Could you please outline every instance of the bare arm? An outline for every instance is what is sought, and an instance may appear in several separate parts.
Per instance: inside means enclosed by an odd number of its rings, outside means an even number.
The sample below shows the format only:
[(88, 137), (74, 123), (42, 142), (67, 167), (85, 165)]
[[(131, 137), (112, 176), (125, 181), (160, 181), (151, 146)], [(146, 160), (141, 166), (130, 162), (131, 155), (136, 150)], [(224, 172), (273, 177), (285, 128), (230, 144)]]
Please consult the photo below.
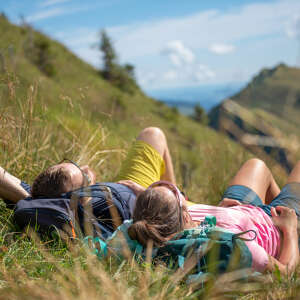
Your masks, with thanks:
[(139, 184), (131, 180), (121, 180), (116, 183), (124, 185), (130, 188), (135, 194), (137, 196), (144, 191), (145, 191), (145, 188)]
[(26, 190), (22, 188), (20, 184), (21, 180), (16, 177), (15, 177), (0, 167), (0, 197), (3, 198), (7, 199), (15, 203), (22, 199), (26, 198), (26, 197), (30, 196)]
[(218, 206), (223, 207), (229, 207), (242, 205), (242, 204), (240, 201), (233, 199), (228, 198), (224, 198), (218, 205)]
[[(273, 257), (269, 256), (269, 262), (267, 266), (267, 271), (274, 271), (277, 265), (281, 273), (286, 274), (290, 274), (294, 271), (297, 266), (299, 262), (299, 248), (298, 244), (297, 221), (297, 217), (294, 210), (286, 207), (278, 206), (275, 211), (272, 207), (272, 211), (273, 220), (274, 224), (279, 227), (283, 234), (282, 247), (280, 256), (278, 260)], [(280, 215), (277, 215), (279, 211)]]

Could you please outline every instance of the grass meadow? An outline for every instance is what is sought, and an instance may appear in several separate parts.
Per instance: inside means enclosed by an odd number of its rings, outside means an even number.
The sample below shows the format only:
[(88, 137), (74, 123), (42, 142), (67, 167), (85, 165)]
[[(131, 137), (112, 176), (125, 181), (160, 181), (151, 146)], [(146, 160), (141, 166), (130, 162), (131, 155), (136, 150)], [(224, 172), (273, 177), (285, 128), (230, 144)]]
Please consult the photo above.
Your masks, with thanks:
[[(83, 164), (89, 164), (96, 172), (98, 181), (109, 181), (115, 177), (130, 145), (139, 131), (145, 126), (160, 126), (167, 135), (178, 182), (189, 196), (192, 201), (213, 204), (218, 202), (230, 179), (245, 160), (253, 156), (242, 148), (225, 137), (183, 116), (162, 104), (148, 98), (138, 91), (135, 95), (125, 95), (101, 79), (91, 67), (85, 65), (59, 45), (53, 42), (53, 48), (57, 55), (56, 67), (57, 73), (54, 78), (48, 78), (42, 74), (24, 58), (22, 50), (15, 42), (15, 52), (9, 55), (6, 45), (1, 44), (3, 64), (0, 76), (0, 165), (12, 174), (30, 183), (41, 170), (67, 157)], [(113, 258), (100, 261), (83, 246), (80, 240), (70, 243), (51, 237), (41, 239), (31, 230), (22, 231), (12, 222), (12, 213), (0, 200), (0, 299), (58, 299), (118, 299), (222, 299), (227, 298), (250, 299), (298, 299), (300, 285), (298, 277), (299, 271), (289, 279), (276, 274), (270, 274), (245, 282), (239, 282), (240, 273), (231, 273), (209, 280), (205, 286), (188, 286), (184, 283), (185, 273), (172, 271), (162, 264), (154, 266), (149, 261), (139, 264), (131, 257), (121, 262)], [(273, 171), (278, 182), (282, 186), (287, 176), (284, 170), (272, 160), (261, 155)], [(11, 35), (25, 38), (26, 34), (20, 29), (5, 25), (7, 38)], [(67, 65), (61, 65), (65, 60)], [(78, 77), (79, 70), (82, 76)]]

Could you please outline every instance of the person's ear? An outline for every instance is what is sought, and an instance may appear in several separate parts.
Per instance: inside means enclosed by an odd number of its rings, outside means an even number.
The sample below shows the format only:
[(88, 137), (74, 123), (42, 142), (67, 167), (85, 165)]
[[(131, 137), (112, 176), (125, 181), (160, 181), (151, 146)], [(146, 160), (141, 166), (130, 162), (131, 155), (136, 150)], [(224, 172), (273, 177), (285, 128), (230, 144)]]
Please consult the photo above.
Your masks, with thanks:
[(193, 224), (193, 222), (190, 215), (187, 211), (188, 210), (183, 209), (182, 214), (183, 212), (183, 219), (184, 225), (183, 223), (184, 228), (190, 228)]

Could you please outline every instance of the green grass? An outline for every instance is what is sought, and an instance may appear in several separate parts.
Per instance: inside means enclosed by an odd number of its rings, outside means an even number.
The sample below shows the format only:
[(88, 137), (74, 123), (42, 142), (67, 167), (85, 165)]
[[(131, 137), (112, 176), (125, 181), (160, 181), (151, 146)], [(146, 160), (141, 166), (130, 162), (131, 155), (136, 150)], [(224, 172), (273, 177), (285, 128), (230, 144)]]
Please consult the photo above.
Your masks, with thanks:
[[(229, 181), (244, 161), (252, 156), (241, 147), (222, 135), (197, 123), (162, 104), (146, 97), (138, 88), (134, 95), (125, 94), (102, 79), (95, 69), (81, 61), (57, 42), (49, 40), (54, 58), (53, 62), (56, 71), (54, 77), (47, 77), (25, 57), (23, 47), (28, 38), (28, 29), (14, 26), (0, 17), (0, 51), (4, 59), (5, 66), (0, 75), (0, 164), (12, 174), (30, 183), (42, 169), (59, 161), (65, 156), (81, 163), (87, 163), (95, 170), (98, 181), (112, 180), (117, 173), (131, 143), (142, 128), (149, 126), (157, 126), (162, 128), (167, 136), (175, 168), (177, 180), (193, 201), (214, 204), (218, 202)], [(184, 297), (188, 299), (223, 297), (223, 293), (243, 299), (285, 298), (297, 293), (298, 285), (296, 278), (289, 279), (272, 277), (263, 279), (268, 281), (267, 286), (261, 278), (258, 283), (238, 283), (233, 275), (214, 280), (205, 291), (196, 287), (188, 287), (163, 265), (151, 268), (146, 264), (138, 266), (132, 258), (120, 264), (113, 259), (101, 263), (82, 246), (80, 242), (67, 245), (58, 239), (39, 240), (29, 232), (20, 232), (11, 219), (12, 212), (5, 208), (4, 204), (0, 200), (0, 299), (151, 299), (176, 299)], [(282, 186), (286, 178), (286, 172), (268, 157), (260, 156), (265, 159)]]

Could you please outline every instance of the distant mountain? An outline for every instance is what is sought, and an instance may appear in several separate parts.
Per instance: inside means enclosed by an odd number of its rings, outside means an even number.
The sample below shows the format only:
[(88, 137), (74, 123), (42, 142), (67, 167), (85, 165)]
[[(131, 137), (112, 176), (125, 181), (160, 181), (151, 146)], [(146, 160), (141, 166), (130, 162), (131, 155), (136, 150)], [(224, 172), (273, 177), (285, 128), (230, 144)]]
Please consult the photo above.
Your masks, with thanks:
[(226, 132), (231, 137), (253, 150), (261, 149), (268, 153), (270, 153), (283, 165), (289, 170), (293, 162), (298, 159), (300, 146), (299, 140), (300, 136), (300, 69), (280, 64), (272, 69), (264, 69), (243, 89), (235, 95), (224, 101), (212, 109), (209, 115), (210, 119), (210, 125), (217, 130)]
[(239, 91), (245, 86), (245, 83), (231, 83), (229, 84), (205, 85), (165, 89), (153, 90), (145, 91), (148, 95), (156, 99), (164, 102), (170, 106), (174, 106), (184, 113), (189, 114), (188, 112), (193, 112), (193, 108), (196, 104), (200, 104), (207, 112), (213, 107), (218, 104), (224, 99), (230, 96), (235, 94)]
[(275, 114), (280, 117), (285, 118), (291, 121), (294, 121), (300, 124), (299, 114), (300, 106), (300, 68), (291, 67), (281, 64), (271, 69), (264, 69), (256, 76), (253, 79), (241, 92), (232, 97), (233, 100), (242, 105), (251, 108), (259, 108)]

